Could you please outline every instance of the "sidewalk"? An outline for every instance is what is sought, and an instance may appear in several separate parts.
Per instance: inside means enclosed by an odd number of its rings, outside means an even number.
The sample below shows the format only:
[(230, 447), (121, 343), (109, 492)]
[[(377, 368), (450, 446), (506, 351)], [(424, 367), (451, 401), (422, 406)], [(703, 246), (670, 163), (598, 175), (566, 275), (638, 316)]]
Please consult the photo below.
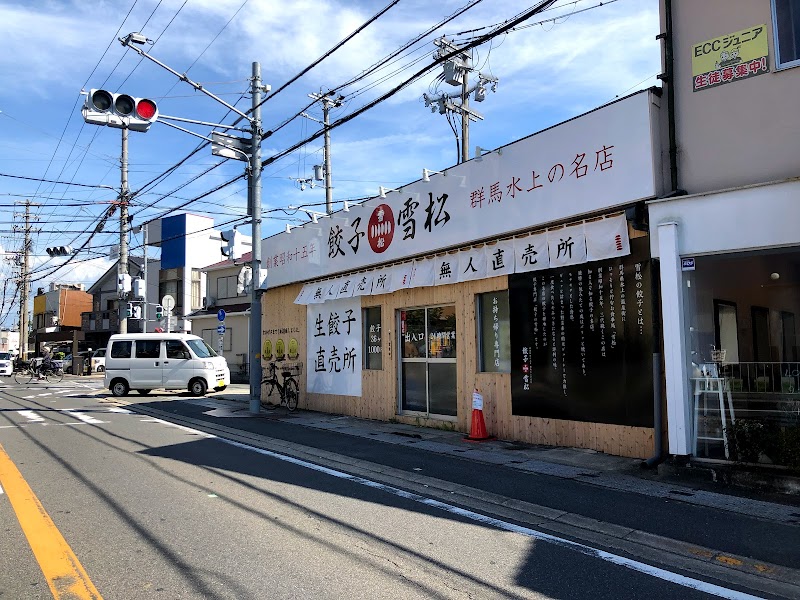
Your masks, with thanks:
[[(530, 445), (500, 440), (477, 442), (465, 441), (463, 433), (303, 410), (291, 413), (282, 407), (263, 415), (287, 424), (368, 439), (511, 468), (527, 472), (573, 480), (605, 488), (719, 509), (793, 525), (800, 525), (800, 497), (782, 494), (766, 494), (692, 480), (685, 480), (667, 470), (646, 470), (641, 468), (641, 460), (613, 456), (590, 450)], [(229, 401), (233, 407), (249, 403), (249, 388), (245, 385), (231, 385), (227, 390), (208, 397), (206, 401)]]

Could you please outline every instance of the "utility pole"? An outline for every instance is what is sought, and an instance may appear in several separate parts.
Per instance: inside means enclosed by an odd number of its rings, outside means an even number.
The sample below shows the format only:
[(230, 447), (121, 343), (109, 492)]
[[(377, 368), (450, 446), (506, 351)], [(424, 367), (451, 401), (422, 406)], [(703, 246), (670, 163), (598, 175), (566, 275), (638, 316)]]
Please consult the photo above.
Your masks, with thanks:
[[(23, 230), (24, 238), (20, 265), (21, 269), (20, 286), (19, 328), (20, 344), (20, 360), (27, 360), (28, 338), (28, 305), (30, 280), (29, 265), (29, 258), (31, 250), (31, 228), (30, 224), (32, 217), (30, 211), (30, 206), (38, 206), (29, 200), (25, 200), (25, 211), (24, 215), (14, 214), (15, 218), (23, 215), (25, 223)], [(14, 225), (14, 231), (19, 230)]]
[[(129, 193), (128, 182), (128, 127), (123, 127), (122, 132), (121, 159), (121, 185), (119, 201), (120, 203), (120, 232), (119, 247), (118, 276), (120, 276), (128, 274), (128, 245), (127, 240), (128, 218), (128, 197)], [(124, 334), (127, 333), (127, 326), (126, 307), (120, 301), (119, 312), (119, 321), (120, 333)], [(120, 300), (127, 300), (127, 297), (123, 298), (120, 293)]]
[[(326, 213), (330, 215), (333, 211), (331, 156), (330, 131), (330, 109), (341, 106), (344, 98), (341, 95), (336, 98), (332, 98), (329, 94), (313, 93), (307, 95), (313, 99), (321, 102), (323, 113), (324, 145), (324, 152), (323, 156), (324, 164), (323, 168), (324, 172), (326, 196)], [(301, 113), (306, 117), (318, 122), (320, 121), (304, 113)]]
[(261, 342), (262, 314), (260, 286), (261, 282), (260, 268), (261, 262), (261, 144), (262, 137), (261, 124), (261, 96), (262, 88), (260, 62), (253, 62), (251, 87), (252, 103), (252, 113), (250, 118), (252, 141), (252, 149), (250, 157), (250, 172), (248, 192), (252, 223), (252, 242), (251, 259), (252, 278), (249, 345), (250, 366), (250, 387), (251, 393), (249, 409), (250, 414), (259, 414), (261, 407)]
[[(450, 94), (440, 93), (436, 95), (423, 94), (425, 106), (430, 107), (432, 112), (438, 111), (440, 114), (457, 113), (461, 115), (461, 140), (458, 161), (463, 162), (469, 161), (469, 131), (470, 121), (484, 120), (480, 113), (469, 108), (469, 97), (474, 91), (476, 103), (484, 101), (486, 94), (486, 85), (491, 84), (492, 91), (496, 91), (496, 87), (499, 80), (494, 76), (478, 73), (478, 81), (473, 85), (469, 86), (469, 75), (473, 70), (471, 62), (471, 57), (466, 51), (455, 55), (443, 63), (444, 72), (442, 77), (445, 82), (454, 86), (460, 86), (460, 91)], [(460, 51), (460, 47), (443, 37), (433, 41), (439, 49), (435, 55), (438, 58)], [(454, 104), (453, 99), (460, 99), (460, 104)]]

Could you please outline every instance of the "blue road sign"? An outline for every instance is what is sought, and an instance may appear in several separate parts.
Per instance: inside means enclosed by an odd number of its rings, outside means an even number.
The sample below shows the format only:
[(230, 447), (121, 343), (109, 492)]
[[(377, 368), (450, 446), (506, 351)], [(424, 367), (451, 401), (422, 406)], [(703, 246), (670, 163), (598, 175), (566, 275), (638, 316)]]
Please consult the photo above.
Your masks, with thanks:
[(224, 321), (226, 316), (226, 311), (225, 313), (224, 309), (219, 309), (217, 315), (218, 319), (220, 322)]
[(226, 328), (224, 324), (220, 324), (217, 328), (217, 332), (220, 334), (224, 334), (226, 330)]

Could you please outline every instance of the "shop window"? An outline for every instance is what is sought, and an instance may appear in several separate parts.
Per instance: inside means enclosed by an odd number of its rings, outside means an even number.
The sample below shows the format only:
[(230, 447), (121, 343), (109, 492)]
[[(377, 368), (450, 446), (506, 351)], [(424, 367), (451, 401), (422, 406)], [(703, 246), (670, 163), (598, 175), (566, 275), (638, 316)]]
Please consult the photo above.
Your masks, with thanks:
[(696, 257), (696, 270), (684, 272), (686, 343), (690, 374), (689, 391), (692, 410), (692, 426), (695, 455), (700, 457), (745, 462), (762, 462), (787, 466), (790, 459), (787, 443), (800, 433), (800, 371), (797, 315), (800, 310), (800, 247), (715, 256)]
[(774, 35), (778, 67), (800, 66), (800, 0), (773, 0), (772, 4), (773, 8)]
[(366, 351), (364, 353), (364, 369), (377, 370), (382, 370), (382, 336), (381, 313), (381, 307), (372, 307), (363, 309), (363, 328), (364, 340), (363, 344)]
[(201, 274), (199, 269), (192, 269), (191, 292), (191, 308), (196, 309), (201, 307)]
[(511, 369), (510, 335), (509, 299), (508, 290), (480, 294), (477, 299), (479, 371), (484, 372), (496, 372), (509, 373)]

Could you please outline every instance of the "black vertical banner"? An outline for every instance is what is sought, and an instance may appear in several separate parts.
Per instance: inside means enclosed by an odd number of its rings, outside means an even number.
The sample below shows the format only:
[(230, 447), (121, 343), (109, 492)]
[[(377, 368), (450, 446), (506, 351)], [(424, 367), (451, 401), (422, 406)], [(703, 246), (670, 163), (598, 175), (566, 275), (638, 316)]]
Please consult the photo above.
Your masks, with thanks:
[(647, 237), (630, 240), (631, 254), (625, 257), (560, 268), (510, 275), (509, 280), (509, 297), (511, 326), (512, 414), (519, 415), (645, 427), (653, 427), (653, 379), (652, 375), (653, 323), (652, 271)]

